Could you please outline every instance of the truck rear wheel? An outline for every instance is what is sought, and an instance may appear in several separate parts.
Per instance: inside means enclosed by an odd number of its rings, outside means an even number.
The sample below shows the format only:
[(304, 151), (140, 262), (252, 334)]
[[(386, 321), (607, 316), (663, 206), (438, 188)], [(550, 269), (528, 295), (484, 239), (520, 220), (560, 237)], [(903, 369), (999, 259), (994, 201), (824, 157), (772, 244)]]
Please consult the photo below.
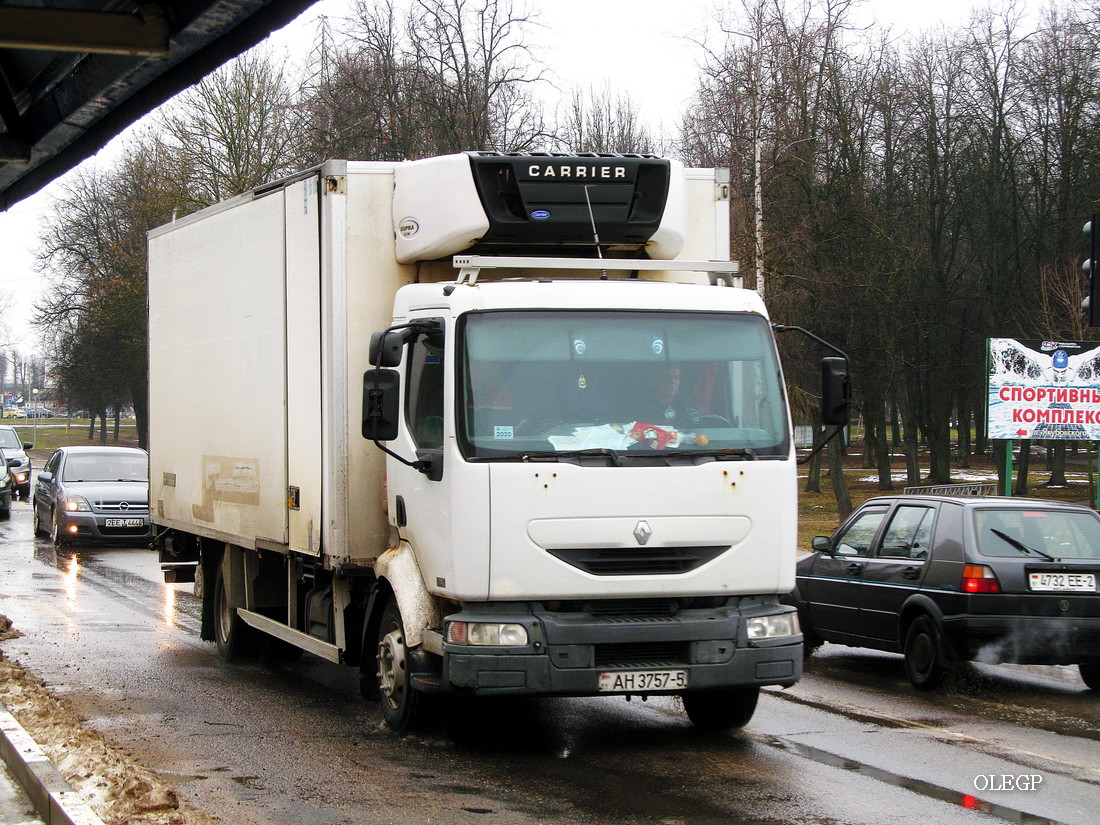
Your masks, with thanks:
[(687, 692), (680, 695), (686, 714), (694, 726), (706, 731), (720, 731), (743, 727), (752, 719), (757, 705), (760, 689), (757, 685), (716, 690)]
[(256, 632), (239, 617), (235, 606), (231, 605), (226, 590), (223, 574), (219, 565), (215, 584), (214, 599), (214, 609), (215, 641), (219, 655), (224, 661), (231, 662), (247, 658), (256, 651)]
[(384, 609), (379, 626), (377, 642), (377, 677), (383, 718), (390, 728), (401, 733), (420, 727), (426, 719), (430, 697), (413, 689), (409, 665), (409, 654), (400, 610), (395, 600), (391, 599)]

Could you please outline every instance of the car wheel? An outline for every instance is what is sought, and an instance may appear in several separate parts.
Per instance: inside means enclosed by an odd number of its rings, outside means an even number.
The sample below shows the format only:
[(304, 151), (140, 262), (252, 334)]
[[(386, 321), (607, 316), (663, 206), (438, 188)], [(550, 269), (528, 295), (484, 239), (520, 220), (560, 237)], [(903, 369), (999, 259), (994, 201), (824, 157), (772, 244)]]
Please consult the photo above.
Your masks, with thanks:
[(12, 502), (8, 501), (5, 506), (3, 502), (0, 502), (0, 519), (6, 520), (10, 518), (11, 512), (11, 503)]
[(1082, 679), (1091, 690), (1100, 691), (1100, 662), (1091, 662), (1087, 663), (1082, 663), (1078, 664), (1079, 671)]
[(60, 513), (56, 510), (54, 510), (52, 516), (52, 524), (51, 537), (54, 545), (60, 547), (64, 542)]
[(808, 659), (824, 644), (824, 640), (812, 632), (803, 629), (803, 659)]
[(240, 661), (248, 658), (256, 652), (258, 644), (258, 633), (245, 623), (237, 613), (236, 607), (230, 604), (221, 568), (219, 564), (214, 591), (214, 621), (215, 641), (219, 656), (226, 662)]
[(904, 651), (906, 675), (914, 686), (922, 690), (930, 690), (940, 686), (946, 677), (947, 669), (944, 657), (941, 634), (936, 624), (930, 617), (923, 615), (916, 618), (907, 631)]
[(40, 537), (44, 537), (48, 535), (48, 531), (43, 528), (38, 504), (32, 501), (33, 521), (33, 525), (34, 535)]
[(705, 691), (690, 691), (680, 695), (686, 714), (694, 726), (702, 730), (718, 732), (743, 727), (753, 718), (761, 689), (757, 686), (748, 686)]
[(383, 611), (377, 637), (377, 677), (383, 718), (388, 726), (397, 732), (402, 733), (422, 727), (430, 715), (431, 697), (412, 688), (409, 666), (409, 651), (406, 644), (402, 618), (396, 601), (391, 598)]

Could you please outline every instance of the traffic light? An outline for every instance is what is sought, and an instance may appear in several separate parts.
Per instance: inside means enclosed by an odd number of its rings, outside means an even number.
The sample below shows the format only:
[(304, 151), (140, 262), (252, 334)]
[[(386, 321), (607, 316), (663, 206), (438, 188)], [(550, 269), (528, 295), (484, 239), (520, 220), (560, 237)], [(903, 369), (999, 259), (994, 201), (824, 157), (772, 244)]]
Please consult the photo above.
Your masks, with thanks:
[(1089, 257), (1082, 266), (1083, 271), (1089, 276), (1088, 296), (1085, 301), (1085, 305), (1089, 326), (1100, 326), (1100, 214), (1093, 213), (1090, 220), (1084, 225), (1083, 229), (1089, 244)]

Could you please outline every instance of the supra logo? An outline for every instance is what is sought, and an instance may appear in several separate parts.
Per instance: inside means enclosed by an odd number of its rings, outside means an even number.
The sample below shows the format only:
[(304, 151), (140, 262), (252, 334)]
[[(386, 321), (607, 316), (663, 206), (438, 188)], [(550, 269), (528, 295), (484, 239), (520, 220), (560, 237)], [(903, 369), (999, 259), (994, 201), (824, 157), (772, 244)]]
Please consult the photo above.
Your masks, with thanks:
[(633, 532), (633, 534), (639, 545), (645, 545), (651, 537), (653, 533), (652, 529), (645, 520), (641, 520), (637, 524)]
[(418, 234), (420, 227), (419, 223), (415, 218), (407, 217), (400, 220), (398, 226), (398, 232), (401, 237), (406, 238), (410, 238), (414, 237)]

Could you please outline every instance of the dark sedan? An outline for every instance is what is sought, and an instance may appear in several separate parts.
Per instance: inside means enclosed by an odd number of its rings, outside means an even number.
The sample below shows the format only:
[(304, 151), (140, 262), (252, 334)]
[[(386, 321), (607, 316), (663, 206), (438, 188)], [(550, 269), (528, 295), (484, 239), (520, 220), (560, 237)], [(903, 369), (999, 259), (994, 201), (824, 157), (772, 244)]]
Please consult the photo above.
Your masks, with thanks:
[(823, 641), (904, 653), (907, 676), (917, 688), (935, 688), (955, 662), (970, 660), (1032, 664), (1077, 664), (1088, 687), (1100, 691), (1100, 516), (1088, 507), (1021, 498), (899, 495), (871, 499), (854, 512), (831, 537), (814, 538), (814, 552), (797, 562), (797, 589), (792, 595), (799, 611), (808, 652)]
[(36, 536), (51, 536), (56, 545), (68, 542), (110, 542), (115, 543), (148, 541), (152, 537), (148, 503), (148, 455), (143, 449), (123, 447), (61, 447), (54, 452), (37, 476), (34, 490), (33, 517)]

